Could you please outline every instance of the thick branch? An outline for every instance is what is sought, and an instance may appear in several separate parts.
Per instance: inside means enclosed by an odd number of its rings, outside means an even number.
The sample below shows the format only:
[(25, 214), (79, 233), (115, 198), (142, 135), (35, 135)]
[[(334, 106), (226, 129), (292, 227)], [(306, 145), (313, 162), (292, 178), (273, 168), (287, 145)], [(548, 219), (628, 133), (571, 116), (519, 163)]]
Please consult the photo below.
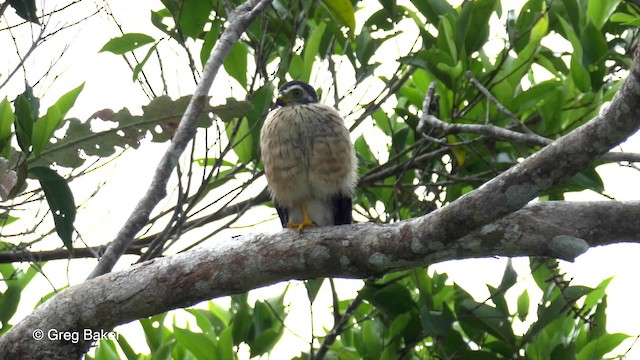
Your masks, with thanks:
[[(75, 358), (88, 350), (90, 343), (82, 340), (78, 343), (47, 340), (47, 330), (72, 331), (111, 329), (120, 324), (176, 308), (185, 307), (207, 299), (238, 293), (286, 280), (325, 277), (365, 278), (399, 270), (428, 265), (445, 260), (492, 256), (549, 256), (571, 260), (592, 246), (623, 242), (640, 242), (640, 202), (544, 202), (528, 206), (478, 230), (457, 241), (432, 240), (427, 243), (428, 253), (413, 247), (415, 233), (420, 232), (421, 224), (417, 221), (403, 221), (391, 225), (363, 224), (306, 230), (304, 234), (290, 229), (272, 235), (258, 234), (221, 241), (217, 247), (196, 249), (183, 254), (151, 260), (123, 271), (107, 274), (72, 287), (53, 298), (0, 338), (0, 352), (7, 358), (24, 359)], [(35, 329), (44, 331), (45, 339), (34, 341), (32, 335)]]
[(179, 126), (171, 142), (157, 168), (149, 188), (146, 193), (136, 206), (124, 225), (110, 245), (88, 278), (92, 278), (109, 272), (120, 257), (124, 254), (138, 232), (148, 223), (151, 212), (155, 207), (166, 195), (166, 187), (169, 179), (174, 170), (181, 155), (188, 144), (195, 137), (197, 121), (202, 112), (207, 100), (208, 93), (222, 63), (244, 31), (257, 16), (273, 0), (249, 0), (237, 8), (229, 17), (229, 24), (216, 44), (215, 48), (206, 63), (203, 71), (203, 75), (180, 122)]

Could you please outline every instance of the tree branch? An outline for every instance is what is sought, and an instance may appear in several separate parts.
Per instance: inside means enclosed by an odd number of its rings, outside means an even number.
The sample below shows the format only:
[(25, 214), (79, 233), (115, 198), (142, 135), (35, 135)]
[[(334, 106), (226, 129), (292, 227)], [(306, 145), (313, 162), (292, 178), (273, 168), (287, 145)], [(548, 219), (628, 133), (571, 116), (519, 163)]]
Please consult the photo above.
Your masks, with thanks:
[[(83, 339), (84, 328), (96, 331), (113, 329), (117, 325), (172, 309), (189, 306), (207, 299), (244, 292), (259, 287), (287, 280), (326, 277), (366, 278), (394, 271), (424, 266), (446, 260), (492, 256), (547, 256), (572, 260), (590, 247), (621, 242), (640, 242), (640, 201), (632, 202), (543, 202), (530, 205), (456, 241), (429, 240), (427, 253), (414, 246), (414, 237), (423, 229), (419, 221), (411, 220), (385, 225), (368, 223), (306, 230), (303, 234), (289, 229), (272, 235), (255, 234), (222, 241), (216, 247), (195, 249), (186, 253), (156, 259), (76, 285), (58, 294), (0, 338), (0, 352), (7, 358), (28, 359), (71, 358), (78, 357), (90, 348), (91, 342)], [(80, 332), (80, 342), (50, 341), (46, 335), (49, 329)], [(32, 334), (37, 328), (46, 334), (43, 340), (33, 340)]]
[[(0, 264), (6, 263), (25, 262), (39, 262), (75, 258), (93, 258), (101, 256), (106, 251), (107, 245), (100, 246), (80, 248), (74, 248), (73, 254), (70, 255), (68, 250), (64, 248), (40, 251), (28, 251), (26, 248), (19, 246), (12, 250), (0, 252)], [(183, 225), (186, 232), (206, 225), (229, 216), (237, 214), (251, 207), (265, 203), (269, 200), (269, 195), (266, 186), (259, 194), (252, 198), (233, 204), (225, 206), (213, 213), (205, 216), (187, 221)], [(154, 234), (148, 236), (136, 239), (130, 245), (124, 254), (142, 255), (142, 249), (147, 247), (161, 234)]]
[[(435, 89), (436, 82), (431, 83), (423, 104), (423, 114), (416, 128), (419, 133), (423, 133), (428, 128), (436, 128), (441, 130), (446, 134), (473, 133), (482, 135), (493, 138), (517, 142), (532, 146), (545, 146), (551, 144), (553, 140), (537, 134), (528, 129), (520, 120), (517, 116), (512, 113), (493, 96), (473, 75), (470, 71), (466, 71), (466, 75), (470, 82), (490, 101), (496, 106), (496, 108), (524, 130), (524, 133), (519, 132), (489, 124), (470, 124), (448, 123), (432, 115), (429, 110), (431, 103), (431, 98)], [(640, 154), (636, 153), (610, 152), (600, 157), (600, 160), (607, 162), (640, 162)]]
[[(546, 146), (554, 142), (552, 140), (533, 133), (527, 134), (507, 129), (490, 124), (470, 124), (448, 123), (439, 119), (432, 115), (427, 114), (421, 117), (418, 127), (421, 128), (430, 127), (440, 129), (446, 134), (473, 133), (482, 135), (493, 138), (512, 141), (532, 146)], [(598, 159), (607, 162), (640, 162), (640, 154), (636, 153), (614, 152), (608, 152)]]
[(206, 104), (209, 91), (220, 67), (233, 46), (247, 27), (272, 0), (249, 0), (238, 7), (229, 16), (228, 26), (221, 36), (205, 65), (202, 77), (181, 120), (173, 139), (166, 151), (157, 168), (149, 188), (146, 193), (136, 206), (124, 225), (109, 246), (96, 267), (88, 277), (93, 278), (109, 272), (120, 257), (124, 254), (138, 232), (148, 223), (150, 214), (155, 207), (166, 195), (166, 187), (169, 179), (174, 170), (181, 155), (188, 144), (195, 137), (197, 121)]

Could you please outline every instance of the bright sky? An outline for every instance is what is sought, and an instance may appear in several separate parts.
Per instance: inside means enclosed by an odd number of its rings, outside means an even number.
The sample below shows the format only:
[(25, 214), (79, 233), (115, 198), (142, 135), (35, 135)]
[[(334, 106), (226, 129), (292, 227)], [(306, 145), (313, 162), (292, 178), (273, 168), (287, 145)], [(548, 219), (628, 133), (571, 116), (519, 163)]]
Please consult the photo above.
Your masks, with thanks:
[[(67, 43), (71, 45), (55, 69), (60, 78), (46, 77), (38, 90), (45, 108), (61, 95), (85, 81), (85, 88), (78, 102), (69, 115), (84, 119), (103, 107), (117, 110), (125, 106), (135, 113), (148, 101), (131, 80), (131, 72), (120, 58), (111, 54), (97, 54), (107, 40), (118, 35), (117, 28), (103, 13), (75, 28), (63, 32), (38, 50), (39, 54), (27, 62), (27, 68), (34, 73), (44, 74), (49, 66), (49, 54), (58, 54)], [(150, 176), (167, 144), (145, 144), (140, 150), (127, 152), (114, 166), (108, 166), (92, 175), (73, 183), (73, 191), (78, 202), (86, 200), (95, 189), (97, 180), (107, 181), (102, 189), (79, 214), (76, 223), (85, 238), (92, 244), (101, 244), (111, 240), (149, 184)], [(634, 336), (640, 334), (640, 312), (636, 312), (637, 303), (635, 291), (640, 270), (640, 245), (625, 244), (592, 249), (572, 263), (562, 262), (562, 268), (574, 279), (573, 284), (582, 284), (594, 287), (605, 278), (616, 276), (608, 288), (608, 332), (625, 332)], [(506, 258), (453, 261), (434, 265), (430, 269), (448, 273), (451, 279), (473, 294), (479, 301), (489, 296), (485, 284), (499, 285), (506, 262)], [(60, 261), (48, 263), (44, 270), (49, 278), (37, 277), (28, 289), (30, 296), (22, 301), (19, 312), (22, 317), (28, 314), (40, 297), (52, 290), (52, 284), (56, 287), (82, 282), (96, 261), (90, 260), (75, 260), (71, 263)], [(111, 10), (126, 32), (140, 32), (159, 36), (148, 20), (150, 9), (161, 9), (160, 1), (110, 2)], [(615, 165), (607, 165), (599, 168), (609, 195), (621, 200), (640, 199), (640, 172)], [(309, 338), (308, 305), (304, 288), (299, 282), (290, 288), (291, 314), (286, 323), (287, 327), (304, 338)], [(165, 64), (165, 68), (176, 68), (168, 73), (168, 82), (178, 86), (170, 92), (175, 97), (192, 93), (194, 85), (186, 67)], [(5, 78), (10, 66), (16, 63), (13, 43), (6, 31), (0, 33), (0, 47), (3, 51), (3, 61), (0, 65), (0, 81)], [(280, 359), (295, 356), (308, 345), (297, 336), (288, 333), (277, 349)], [(525, 287), (532, 288), (526, 259), (516, 259), (513, 263), (523, 280), (509, 292), (513, 302)], [(95, 11), (103, 2), (84, 1), (67, 9), (70, 19), (78, 19)], [(330, 313), (330, 294), (325, 286), (313, 308), (317, 319)], [(115, 329), (131, 340), (142, 341), (139, 324), (135, 323)], [(276, 220), (250, 228), (232, 230), (234, 234), (250, 232), (275, 231), (277, 224)], [(227, 96), (230, 83), (224, 76), (219, 76), (214, 85), (216, 95), (222, 99)], [(353, 296), (360, 286), (360, 281), (338, 281), (344, 297)], [(21, 81), (13, 81), (0, 95), (12, 99), (23, 90)], [(604, 200), (601, 196), (588, 192), (568, 195), (573, 201)], [(253, 294), (257, 298), (267, 298), (282, 290), (284, 286), (275, 286)], [(637, 134), (633, 140), (623, 145), (625, 151), (640, 152), (640, 138)], [(322, 333), (322, 327), (332, 326), (330, 322), (315, 321), (316, 333)], [(15, 33), (19, 41), (30, 37), (29, 32), (23, 33), (16, 29)], [(522, 1), (506, 1), (512, 8), (520, 8)], [(629, 358), (640, 357), (640, 348), (629, 353)], [(131, 259), (125, 259), (119, 263), (120, 268), (129, 266)], [(149, 176), (130, 176), (133, 174), (149, 174)], [(274, 215), (260, 213), (260, 218)], [(47, 2), (47, 6), (63, 6)], [(21, 46), (22, 53), (29, 44)], [(537, 294), (531, 293), (533, 302)], [(51, 239), (53, 247), (57, 239)], [(228, 232), (219, 237), (230, 236)], [(397, 47), (406, 46), (398, 42)]]

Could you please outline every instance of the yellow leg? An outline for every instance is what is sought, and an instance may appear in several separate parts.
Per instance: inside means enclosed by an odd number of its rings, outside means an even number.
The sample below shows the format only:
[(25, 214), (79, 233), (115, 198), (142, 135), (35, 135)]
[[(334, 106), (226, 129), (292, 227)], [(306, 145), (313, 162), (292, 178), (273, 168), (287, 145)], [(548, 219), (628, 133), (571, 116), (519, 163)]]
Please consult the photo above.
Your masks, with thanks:
[(300, 231), (304, 230), (305, 228), (314, 227), (316, 226), (311, 220), (308, 215), (307, 209), (305, 204), (303, 203), (300, 207), (302, 212), (303, 218), (303, 222), (299, 224), (297, 224), (289, 222), (286, 226), (289, 228), (296, 228)]

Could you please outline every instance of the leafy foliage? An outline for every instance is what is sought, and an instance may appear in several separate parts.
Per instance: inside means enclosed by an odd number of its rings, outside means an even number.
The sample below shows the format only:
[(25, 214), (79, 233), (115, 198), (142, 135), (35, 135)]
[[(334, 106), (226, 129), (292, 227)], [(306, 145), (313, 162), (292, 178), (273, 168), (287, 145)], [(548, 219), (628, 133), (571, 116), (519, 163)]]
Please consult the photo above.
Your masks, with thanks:
[(45, 167), (34, 167), (30, 169), (30, 173), (36, 177), (39, 181), (51, 210), (57, 232), (67, 249), (72, 253), (73, 247), (72, 239), (73, 231), (73, 225), (76, 215), (76, 207), (72, 192), (64, 179), (54, 171)]
[(230, 360), (237, 358), (234, 347), (245, 343), (250, 349), (251, 357), (256, 357), (268, 353), (282, 335), (283, 325), (281, 321), (286, 315), (286, 308), (283, 302), (286, 291), (280, 296), (262, 301), (256, 301), (252, 306), (248, 303), (246, 294), (232, 297), (230, 308), (226, 309), (214, 302), (207, 303), (209, 309), (187, 309), (198, 331), (179, 327), (174, 320), (170, 328), (165, 325), (167, 313), (140, 320), (151, 355), (136, 354), (124, 336), (118, 334), (116, 340), (110, 339), (101, 340), (94, 356), (87, 358), (97, 360), (118, 358), (118, 348), (124, 353), (127, 359), (136, 359), (146, 356), (156, 359), (175, 358), (210, 359)]
[(0, 292), (0, 309), (3, 309), (0, 313), (0, 335), (11, 328), (9, 321), (13, 316), (17, 309), (24, 289), (35, 276), (38, 272), (36, 267), (29, 267), (26, 271), (16, 268), (10, 264), (0, 264), (0, 273), (2, 276), (2, 280), (6, 286), (6, 289), (2, 292)]

